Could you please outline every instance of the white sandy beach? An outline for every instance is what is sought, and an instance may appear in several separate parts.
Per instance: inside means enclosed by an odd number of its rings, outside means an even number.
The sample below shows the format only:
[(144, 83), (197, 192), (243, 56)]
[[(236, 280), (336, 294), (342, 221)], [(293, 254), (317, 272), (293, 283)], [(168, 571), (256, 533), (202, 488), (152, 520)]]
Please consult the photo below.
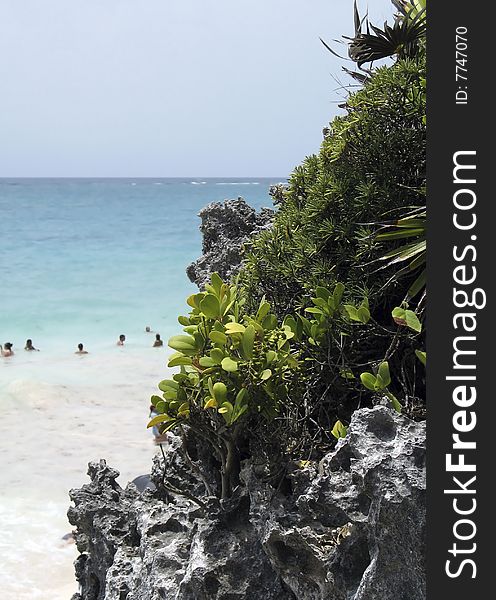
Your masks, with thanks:
[(70, 503), (67, 491), (89, 481), (86, 473), (88, 461), (104, 458), (121, 473), (119, 480), (122, 486), (137, 476), (148, 472), (155, 449), (151, 432), (146, 427), (150, 395), (156, 391), (156, 383), (167, 376), (166, 349), (148, 349), (114, 348), (102, 354), (72, 355), (55, 361), (46, 354), (20, 352), (10, 359), (2, 359), (0, 366), (0, 404), (2, 415), (0, 422), (0, 449), (2, 481), (0, 493), (0, 553), (2, 565), (0, 572), (1, 600), (68, 600), (77, 589), (72, 563), (77, 554), (74, 544), (67, 545), (61, 538), (72, 530), (65, 516)]

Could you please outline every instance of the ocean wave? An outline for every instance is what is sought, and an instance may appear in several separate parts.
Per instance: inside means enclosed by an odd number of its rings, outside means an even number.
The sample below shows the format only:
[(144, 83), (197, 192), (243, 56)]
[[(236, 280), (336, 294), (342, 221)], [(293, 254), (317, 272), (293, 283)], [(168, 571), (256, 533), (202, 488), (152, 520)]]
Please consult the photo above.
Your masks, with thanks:
[(206, 181), (191, 181), (190, 184), (193, 185), (203, 185), (207, 183)]
[(261, 183), (259, 182), (218, 182), (214, 185), (231, 185), (235, 186), (240, 185), (258, 185)]

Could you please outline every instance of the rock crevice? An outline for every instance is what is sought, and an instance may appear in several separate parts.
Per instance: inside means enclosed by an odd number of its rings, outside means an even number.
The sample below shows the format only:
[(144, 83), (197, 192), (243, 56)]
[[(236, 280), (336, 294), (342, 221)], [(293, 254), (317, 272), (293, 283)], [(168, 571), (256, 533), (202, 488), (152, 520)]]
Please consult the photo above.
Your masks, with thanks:
[[(118, 473), (103, 461), (89, 464), (90, 483), (70, 493), (74, 505), (69, 511), (70, 522), (76, 527), (76, 543), (81, 554), (76, 563), (76, 574), (82, 590), (72, 600), (320, 600), (425, 600), (424, 546), (425, 524), (425, 425), (413, 422), (383, 406), (355, 411), (346, 438), (317, 464), (312, 463), (302, 468), (295, 465), (288, 472), (292, 491), (286, 495), (260, 480), (250, 460), (244, 461), (241, 473), (242, 484), (234, 497), (223, 506), (212, 498), (203, 498), (207, 508), (202, 508), (182, 497), (166, 498), (159, 488), (139, 491), (133, 483), (122, 489), (115, 481)], [(176, 460), (177, 449), (173, 442), (165, 451), (168, 470)], [(155, 460), (154, 479), (159, 486), (157, 475), (164, 466), (161, 456)]]

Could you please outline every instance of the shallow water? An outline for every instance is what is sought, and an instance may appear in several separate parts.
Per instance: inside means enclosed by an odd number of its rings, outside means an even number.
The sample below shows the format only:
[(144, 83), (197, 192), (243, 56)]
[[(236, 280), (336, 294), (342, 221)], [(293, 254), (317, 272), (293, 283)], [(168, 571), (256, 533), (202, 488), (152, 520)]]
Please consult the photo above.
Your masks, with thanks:
[[(144, 331), (145, 324), (160, 332), (164, 340), (180, 330), (175, 317), (187, 310), (184, 299), (194, 289), (183, 272), (188, 263), (201, 253), (198, 210), (211, 201), (242, 195), (255, 206), (271, 205), (266, 192), (271, 180), (80, 180), (0, 181), (0, 236), (3, 246), (0, 269), (3, 299), (0, 311), (0, 342), (13, 341), (15, 356), (0, 359), (0, 457), (2, 484), (0, 488), (0, 597), (4, 600), (68, 600), (76, 589), (72, 563), (77, 554), (74, 544), (66, 544), (61, 538), (72, 529), (65, 516), (69, 505), (68, 489), (87, 483), (87, 462), (103, 458), (120, 472), (121, 485), (148, 471), (155, 448), (151, 433), (146, 428), (150, 395), (156, 392), (156, 384), (167, 375), (167, 348), (151, 348), (154, 336)], [(25, 352), (22, 347), (29, 336), (41, 352)], [(83, 342), (90, 354), (75, 356), (76, 343)], [(120, 332), (127, 335), (126, 345), (118, 348), (115, 343)]]

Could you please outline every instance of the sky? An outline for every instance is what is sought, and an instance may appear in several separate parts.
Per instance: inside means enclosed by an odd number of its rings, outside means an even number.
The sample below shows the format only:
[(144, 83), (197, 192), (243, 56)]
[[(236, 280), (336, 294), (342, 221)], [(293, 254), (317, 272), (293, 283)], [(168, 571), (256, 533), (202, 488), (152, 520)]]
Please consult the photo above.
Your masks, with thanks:
[[(319, 36), (329, 42), (353, 31), (353, 0), (0, 0), (0, 177), (240, 177), (287, 176), (304, 157), (317, 151), (322, 139), (322, 129), (340, 110), (337, 105), (343, 99), (338, 84), (350, 82), (340, 69), (347, 64), (331, 55), (320, 43)], [(368, 8), (372, 22), (382, 24), (393, 12), (390, 0), (358, 0), (362, 13)], [(346, 47), (335, 44), (335, 48), (346, 54)]]

